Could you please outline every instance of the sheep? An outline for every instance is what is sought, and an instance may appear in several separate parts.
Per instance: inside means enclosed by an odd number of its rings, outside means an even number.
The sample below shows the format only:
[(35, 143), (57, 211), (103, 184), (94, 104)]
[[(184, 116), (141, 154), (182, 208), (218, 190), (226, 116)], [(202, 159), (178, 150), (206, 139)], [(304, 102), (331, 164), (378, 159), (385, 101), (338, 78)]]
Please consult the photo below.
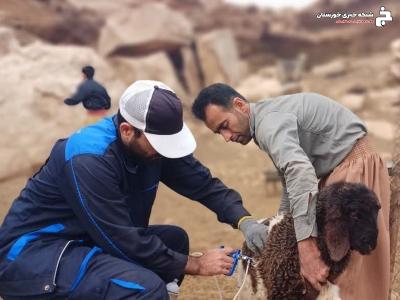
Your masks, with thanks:
[[(340, 300), (339, 289), (333, 282), (344, 270), (350, 258), (352, 249), (363, 255), (367, 255), (376, 247), (378, 234), (377, 217), (380, 205), (375, 193), (362, 184), (339, 182), (323, 188), (317, 195), (316, 218), (319, 234), (317, 238), (317, 244), (320, 251), (322, 260), (330, 267), (328, 281), (319, 292), (312, 287), (310, 283), (302, 279), (296, 238), (292, 217), (290, 213), (281, 214), (262, 222), (270, 227), (269, 228), (265, 246), (260, 255), (256, 255), (244, 243), (242, 253), (254, 259), (240, 299), (307, 300)], [(247, 266), (244, 261), (239, 271), (243, 277), (243, 269)]]

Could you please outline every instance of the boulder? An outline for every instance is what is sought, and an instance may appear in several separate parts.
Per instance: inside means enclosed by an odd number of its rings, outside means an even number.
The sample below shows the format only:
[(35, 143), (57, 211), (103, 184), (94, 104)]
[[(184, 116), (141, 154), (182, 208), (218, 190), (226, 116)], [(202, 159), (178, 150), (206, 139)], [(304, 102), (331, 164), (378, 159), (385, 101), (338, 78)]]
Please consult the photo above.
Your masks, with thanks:
[(393, 88), (388, 87), (383, 89), (372, 90), (368, 92), (368, 96), (373, 102), (377, 103), (377, 105), (380, 109), (384, 109), (385, 110), (389, 113), (389, 112), (393, 112), (393, 107), (391, 107), (400, 101), (400, 89), (396, 87), (391, 87)]
[(19, 43), (14, 34), (14, 32), (11, 28), (5, 27), (0, 27), (0, 57), (5, 55), (15, 50), (19, 47)]
[(189, 95), (195, 95), (199, 92), (202, 87), (202, 84), (200, 78), (200, 72), (198, 63), (197, 63), (195, 55), (191, 47), (185, 47), (181, 49), (183, 64), (183, 76)]
[(106, 19), (111, 15), (116, 13), (122, 10), (127, 10), (138, 5), (144, 1), (140, 0), (120, 0), (116, 1), (102, 0), (84, 0), (86, 1), (78, 0), (64, 0), (74, 7), (80, 11), (90, 11), (103, 18)]
[(148, 53), (163, 50), (174, 50), (186, 45), (190, 44), (193, 38), (193, 32), (192, 25), (188, 19), (182, 14), (171, 9), (164, 4), (160, 3), (149, 3), (136, 8), (128, 10), (124, 10), (110, 16), (107, 21), (101, 32), (98, 47), (100, 53), (105, 56), (114, 55), (126, 55), (130, 56), (148, 54)]
[(395, 79), (400, 80), (400, 62), (396, 62), (391, 64), (390, 69), (391, 74)]
[(176, 75), (173, 65), (165, 52), (157, 52), (147, 56), (131, 58), (125, 57), (115, 57), (110, 59), (110, 63), (120, 78), (124, 81), (127, 86), (137, 80), (156, 80), (161, 81), (170, 86), (182, 100), (184, 103), (186, 100), (186, 93)]
[(400, 38), (393, 40), (390, 45), (390, 47), (392, 55), (395, 59), (400, 61)]
[(278, 78), (279, 76), (278, 74), (279, 72), (276, 65), (272, 66), (268, 66), (270, 65), (263, 67), (257, 71), (257, 75), (258, 74), (263, 77), (268, 78)]
[(21, 47), (16, 51), (0, 58), (0, 75), (1, 79), (0, 84), (0, 126), (2, 130), (1, 147), (0, 162), (0, 181), (7, 178), (39, 165), (45, 160), (53, 143), (59, 138), (66, 137), (82, 125), (86, 114), (81, 104), (71, 107), (64, 104), (63, 100), (74, 92), (81, 79), (81, 66), (88, 64), (93, 65), (96, 69), (95, 77), (106, 86), (112, 99), (115, 112), (115, 106), (124, 87), (113, 74), (108, 64), (91, 49), (86, 47), (70, 46), (52, 46), (37, 42), (25, 47)]
[(344, 59), (336, 59), (332, 61), (325, 64), (315, 66), (312, 70), (312, 74), (316, 76), (320, 76), (326, 78), (332, 78), (337, 77), (343, 75), (347, 73), (347, 67), (348, 67)]
[(275, 78), (267, 78), (256, 74), (248, 77), (241, 82), (241, 84), (237, 86), (237, 91), (242, 95), (249, 101), (257, 101), (266, 98), (270, 97), (274, 97), (283, 94), (283, 87), (279, 80)]
[(400, 300), (400, 296), (398, 292), (392, 290), (391, 292), (390, 299), (391, 300)]
[(301, 93), (303, 90), (303, 86), (301, 82), (290, 82), (282, 84), (282, 89), (281, 94), (286, 94), (284, 95), (290, 94)]
[(353, 93), (349, 93), (340, 98), (339, 102), (354, 112), (358, 112), (361, 111), (364, 106), (366, 99), (366, 95), (364, 94)]
[(204, 80), (205, 85), (207, 85), (218, 82), (223, 82), (232, 85), (234, 85), (238, 83), (241, 77), (241, 66), (236, 41), (232, 32), (227, 29), (223, 29), (217, 30), (202, 35), (196, 38), (196, 47)]
[(387, 121), (383, 120), (376, 120), (366, 119), (363, 121), (365, 121), (369, 133), (379, 138), (384, 139), (390, 141), (392, 141), (394, 137), (395, 127), (393, 124)]
[(307, 57), (304, 53), (300, 53), (296, 58), (288, 59), (279, 59), (277, 63), (277, 73), (279, 80), (283, 83), (295, 82), (299, 82), (303, 77), (304, 72), (305, 72)]
[(33, 34), (43, 40), (53, 43), (70, 43), (84, 45), (94, 45), (96, 42), (103, 22), (101, 17), (90, 11), (78, 9), (66, 1), (50, 0), (43, 1), (39, 0), (31, 0), (27, 1), (0, 1), (0, 14), (1, 12), (0, 24)]

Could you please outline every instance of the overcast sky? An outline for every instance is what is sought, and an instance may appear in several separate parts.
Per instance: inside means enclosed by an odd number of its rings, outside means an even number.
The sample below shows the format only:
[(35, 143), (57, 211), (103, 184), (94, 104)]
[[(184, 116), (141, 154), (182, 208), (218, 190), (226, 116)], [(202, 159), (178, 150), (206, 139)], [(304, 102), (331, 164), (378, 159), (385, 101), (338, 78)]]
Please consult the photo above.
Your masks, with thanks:
[(317, 0), (262, 0), (224, 0), (227, 2), (240, 5), (251, 5), (249, 4), (255, 5), (261, 7), (270, 8), (281, 9), (287, 7), (295, 8), (299, 9), (303, 8), (316, 1)]

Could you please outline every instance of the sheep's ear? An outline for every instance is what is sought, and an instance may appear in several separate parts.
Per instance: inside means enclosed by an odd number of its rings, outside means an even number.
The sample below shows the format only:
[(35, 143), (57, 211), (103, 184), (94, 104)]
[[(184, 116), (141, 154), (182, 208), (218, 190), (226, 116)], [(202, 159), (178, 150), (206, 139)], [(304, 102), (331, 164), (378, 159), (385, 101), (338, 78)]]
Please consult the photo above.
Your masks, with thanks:
[(350, 249), (350, 241), (349, 232), (346, 225), (342, 222), (338, 220), (328, 222), (325, 226), (325, 236), (326, 242), (330, 256), (333, 261), (339, 261), (347, 254)]

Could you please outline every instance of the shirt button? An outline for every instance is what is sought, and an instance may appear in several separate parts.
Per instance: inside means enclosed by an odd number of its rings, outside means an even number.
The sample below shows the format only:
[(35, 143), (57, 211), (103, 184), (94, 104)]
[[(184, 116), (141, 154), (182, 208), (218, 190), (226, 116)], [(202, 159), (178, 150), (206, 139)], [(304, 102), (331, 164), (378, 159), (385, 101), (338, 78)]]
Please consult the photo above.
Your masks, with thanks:
[(44, 286), (44, 291), (49, 291), (51, 287), (50, 288), (50, 284), (49, 286), (48, 284)]

